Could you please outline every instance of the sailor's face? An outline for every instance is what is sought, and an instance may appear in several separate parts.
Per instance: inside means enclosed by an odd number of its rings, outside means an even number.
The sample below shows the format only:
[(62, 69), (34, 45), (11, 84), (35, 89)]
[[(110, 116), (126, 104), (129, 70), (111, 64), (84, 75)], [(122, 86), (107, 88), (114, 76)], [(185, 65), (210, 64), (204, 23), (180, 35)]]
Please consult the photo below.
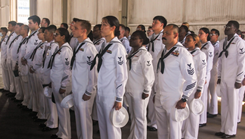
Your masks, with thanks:
[(187, 35), (184, 46), (187, 48), (191, 48), (195, 47), (195, 42), (192, 37), (192, 36), (189, 35), (188, 37)]
[(111, 27), (108, 22), (104, 19), (102, 19), (101, 28), (101, 33), (102, 37), (108, 36), (109, 35), (113, 33), (114, 33), (115, 27), (116, 26)]
[(174, 33), (171, 26), (166, 26), (163, 32), (162, 39), (162, 43), (166, 45), (173, 41), (175, 37)]

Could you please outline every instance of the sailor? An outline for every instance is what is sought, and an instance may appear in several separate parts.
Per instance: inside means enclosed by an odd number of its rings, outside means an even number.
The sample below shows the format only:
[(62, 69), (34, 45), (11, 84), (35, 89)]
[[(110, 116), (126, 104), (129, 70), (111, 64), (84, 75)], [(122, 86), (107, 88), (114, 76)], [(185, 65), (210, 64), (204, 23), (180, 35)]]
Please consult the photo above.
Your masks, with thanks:
[[(73, 37), (73, 36), (72, 32), (70, 38), (71, 38), (69, 43), (73, 50), (75, 49), (78, 44), (78, 42), (77, 38)], [(70, 29), (71, 31), (75, 28), (74, 27), (75, 22), (79, 19), (77, 18), (73, 18), (73, 20), (70, 25)]]
[(93, 29), (93, 38), (94, 40), (93, 41), (94, 45), (99, 53), (100, 50), (102, 45), (105, 45), (105, 37), (104, 39), (101, 35), (101, 24), (98, 24), (94, 26)]
[(120, 36), (119, 34), (118, 38), (122, 43), (126, 50), (127, 54), (131, 51), (131, 46), (129, 44), (129, 40), (124, 36), (125, 32), (125, 26), (121, 24), (119, 26)]
[(50, 20), (47, 18), (42, 18), (41, 23), (41, 27), (48, 27), (50, 24)]

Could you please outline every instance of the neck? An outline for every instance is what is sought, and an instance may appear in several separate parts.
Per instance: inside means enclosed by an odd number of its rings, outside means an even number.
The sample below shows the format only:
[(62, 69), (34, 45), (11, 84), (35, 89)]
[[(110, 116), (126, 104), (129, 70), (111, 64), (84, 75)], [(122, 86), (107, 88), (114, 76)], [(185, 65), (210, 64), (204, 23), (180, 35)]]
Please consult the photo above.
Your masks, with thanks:
[(207, 41), (208, 40), (204, 40), (200, 42), (203, 44), (207, 42)]
[(101, 36), (93, 39), (95, 40), (96, 41), (102, 38)]
[(25, 34), (21, 36), (23, 37), (24, 38), (25, 38), (29, 35)]
[(217, 40), (215, 41), (211, 41), (212, 44), (214, 44), (218, 41)]
[(162, 31), (162, 27), (161, 29), (157, 30), (154, 31), (154, 34), (158, 34)]
[(31, 31), (31, 32), (35, 31), (39, 28), (37, 27), (36, 27), (32, 30)]
[(86, 38), (87, 40), (87, 36), (85, 35), (80, 36), (78, 38), (78, 42), (80, 43), (84, 41)]
[(59, 48), (66, 42), (61, 41), (63, 42), (58, 42)]
[(167, 46), (166, 44), (166, 49), (169, 50), (178, 43), (176, 42), (178, 41), (173, 41), (173, 42), (168, 44)]
[(142, 47), (143, 46), (137, 46), (133, 47), (133, 52), (132, 53), (136, 52), (136, 51)]
[(105, 36), (106, 41), (107, 43), (111, 41), (115, 36), (113, 33), (107, 36)]
[(228, 41), (236, 34), (230, 34), (232, 35), (227, 35), (228, 39)]
[(45, 39), (42, 39), (42, 42), (45, 42)]
[(48, 44), (49, 43), (54, 40), (47, 40)]
[(195, 45), (194, 47), (189, 47), (188, 49), (189, 51), (193, 51), (195, 49)]
[(125, 36), (119, 36), (119, 39), (123, 38)]

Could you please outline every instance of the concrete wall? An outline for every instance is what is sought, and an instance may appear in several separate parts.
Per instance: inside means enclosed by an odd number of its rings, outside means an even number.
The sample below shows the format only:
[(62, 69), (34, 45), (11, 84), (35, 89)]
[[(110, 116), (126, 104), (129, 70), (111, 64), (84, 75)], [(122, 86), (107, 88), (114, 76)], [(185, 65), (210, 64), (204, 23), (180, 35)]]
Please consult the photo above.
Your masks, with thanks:
[[(245, 9), (244, 11), (245, 0), (170, 0), (101, 0), (31, 0), (31, 15), (36, 14), (40, 16), (40, 18), (46, 17), (50, 19), (51, 23), (59, 26), (61, 22), (65, 22), (70, 23), (73, 17), (76, 17), (88, 20), (94, 25), (100, 23), (101, 23), (101, 18), (107, 15), (115, 15), (118, 19), (131, 28), (132, 32), (135, 30), (138, 24), (144, 24), (147, 28), (152, 22), (152, 18), (157, 15), (163, 15), (168, 21), (168, 23), (174, 23), (178, 25), (185, 21), (189, 22), (190, 26), (190, 29), (197, 33), (200, 28), (205, 26), (211, 29), (216, 27), (221, 33), (221, 38), (225, 37), (224, 36), (223, 31), (224, 30), (223, 26), (231, 19), (239, 21), (241, 30), (245, 32)], [(15, 5), (16, 0), (0, 0), (0, 26), (7, 26), (7, 21), (15, 19), (16, 10)], [(122, 19), (122, 16), (128, 16)]]

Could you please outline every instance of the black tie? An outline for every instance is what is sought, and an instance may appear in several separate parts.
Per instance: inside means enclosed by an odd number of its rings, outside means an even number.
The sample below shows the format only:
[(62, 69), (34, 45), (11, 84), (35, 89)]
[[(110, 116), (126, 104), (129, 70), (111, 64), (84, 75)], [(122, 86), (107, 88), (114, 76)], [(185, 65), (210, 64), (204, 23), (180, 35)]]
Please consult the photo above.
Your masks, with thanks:
[(14, 32), (12, 32), (9, 36), (6, 42), (6, 44), (7, 44), (10, 38)]
[[(154, 52), (154, 42), (159, 36), (162, 32), (160, 32), (155, 38), (150, 41), (150, 44), (152, 44), (152, 52)], [(148, 51), (150, 50), (150, 46), (149, 44)]]
[(131, 58), (137, 54), (140, 50), (141, 49), (138, 50), (129, 56), (128, 55), (127, 59), (129, 62), (129, 70), (131, 70), (131, 65), (132, 61)]
[(74, 48), (73, 56), (72, 57), (70, 66), (72, 70), (72, 68), (76, 57), (76, 55), (80, 49), (85, 43), (86, 42), (84, 42), (80, 44), (77, 50), (75, 49)]
[(60, 52), (62, 51), (60, 50), (64, 47), (68, 47), (69, 46), (64, 46), (62, 47), (54, 53), (51, 57), (47, 68), (48, 68), (52, 69), (53, 63), (56, 55)]
[[(223, 43), (223, 49), (219, 55), (219, 57), (221, 57), (224, 51), (225, 52), (226, 59), (228, 57), (228, 52), (227, 50), (229, 47), (231, 43), (234, 40), (235, 37), (232, 38), (231, 41), (228, 44), (228, 45), (226, 46), (226, 42)], [(225, 46), (226, 46), (226, 47)]]
[(208, 43), (205, 43), (201, 48), (201, 50), (205, 47)]
[(163, 53), (165, 53), (164, 49), (162, 52), (161, 57), (158, 62), (157, 67), (157, 71), (159, 69), (159, 65), (161, 62), (161, 72), (163, 75), (165, 67), (164, 59), (168, 57), (177, 47), (173, 47), (173, 49), (172, 47), (166, 55)]
[(17, 38), (21, 35), (19, 35), (15, 37), (14, 40), (13, 39), (9, 46), (10, 49), (12, 45), (16, 39), (19, 39)]
[(21, 43), (20, 42), (17, 52), (18, 55), (20, 49), (23, 43), (24, 45), (27, 40), (27, 38), (24, 38)]
[(96, 41), (92, 44), (97, 45), (98, 41), (99, 43), (101, 39), (100, 39)]
[(44, 42), (40, 43), (38, 45), (34, 50), (30, 57), (31, 60), (33, 61), (35, 55), (38, 48), (42, 46)]
[(192, 54), (196, 52), (196, 49), (190, 52)]
[(37, 31), (38, 30), (34, 31), (30, 36), (28, 36), (27, 40), (27, 44), (29, 40)]
[(90, 70), (92, 70), (96, 63), (96, 59), (98, 56), (98, 64), (97, 71), (99, 72), (101, 66), (103, 61), (102, 58), (102, 57), (109, 48), (113, 43), (109, 44), (105, 47), (106, 48), (102, 50), (102, 48), (100, 52), (100, 53), (97, 54), (93, 60), (91, 65)]

